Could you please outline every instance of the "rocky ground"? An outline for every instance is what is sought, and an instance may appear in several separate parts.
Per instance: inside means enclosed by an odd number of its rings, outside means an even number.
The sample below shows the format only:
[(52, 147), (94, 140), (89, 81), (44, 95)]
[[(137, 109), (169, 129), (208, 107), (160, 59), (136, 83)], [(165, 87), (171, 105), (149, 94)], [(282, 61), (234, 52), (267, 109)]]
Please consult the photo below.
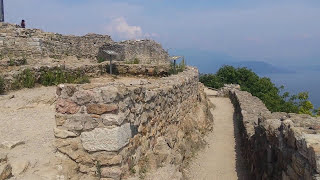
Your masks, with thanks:
[(55, 152), (54, 141), (53, 128), (55, 124), (54, 117), (55, 87), (40, 87), (42, 88), (26, 89), (10, 93), (0, 97), (0, 124), (1, 122), (0, 131), (0, 156), (3, 156), (1, 166), (6, 166), (7, 172), (12, 179), (30, 180), (55, 179), (64, 179), (64, 176), (69, 172), (64, 172), (64, 168), (61, 164), (68, 164), (66, 158), (62, 155)]

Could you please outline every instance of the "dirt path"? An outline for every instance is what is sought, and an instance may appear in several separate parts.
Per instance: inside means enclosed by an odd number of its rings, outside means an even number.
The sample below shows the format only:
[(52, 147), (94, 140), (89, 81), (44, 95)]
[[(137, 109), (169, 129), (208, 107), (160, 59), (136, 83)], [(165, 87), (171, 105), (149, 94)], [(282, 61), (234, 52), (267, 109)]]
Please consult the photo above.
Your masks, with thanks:
[(187, 176), (191, 179), (198, 180), (230, 180), (239, 179), (243, 180), (247, 179), (246, 176), (246, 168), (244, 164), (240, 154), (240, 150), (237, 143), (239, 135), (238, 131), (237, 126), (234, 126), (233, 115), (234, 111), (233, 106), (228, 98), (213, 97), (216, 95), (216, 92), (211, 90), (206, 89), (205, 93), (206, 92), (209, 97), (211, 102), (215, 105), (214, 114), (214, 127), (213, 132), (208, 135), (207, 138), (208, 145), (205, 149), (198, 153), (194, 161), (192, 161), (188, 170)]

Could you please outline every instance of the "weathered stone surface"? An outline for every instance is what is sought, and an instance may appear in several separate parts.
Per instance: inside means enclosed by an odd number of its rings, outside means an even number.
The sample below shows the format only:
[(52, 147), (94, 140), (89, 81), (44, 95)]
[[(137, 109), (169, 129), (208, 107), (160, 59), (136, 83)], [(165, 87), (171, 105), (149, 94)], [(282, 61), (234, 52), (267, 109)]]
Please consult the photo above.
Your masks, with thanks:
[(78, 112), (80, 108), (78, 105), (70, 100), (66, 99), (61, 99), (60, 97), (56, 103), (56, 111), (63, 114), (74, 114)]
[(235, 116), (240, 123), (239, 124), (241, 130), (242, 144), (245, 145), (243, 154), (248, 163), (251, 168), (251, 173), (252, 179), (317, 179), (314, 177), (320, 177), (320, 133), (317, 128), (320, 124), (317, 119), (308, 115), (276, 112), (272, 114), (260, 100), (247, 92), (241, 91), (234, 88), (229, 88), (228, 91), (235, 108)]
[(115, 125), (119, 125), (118, 126), (122, 124), (124, 122), (125, 118), (125, 114), (121, 113), (119, 114), (105, 114), (101, 116), (103, 124), (107, 126)]
[(1, 153), (0, 151), (0, 165), (2, 162), (6, 162), (7, 160), (7, 155), (9, 154), (5, 153)]
[(97, 153), (93, 155), (95, 160), (100, 163), (101, 166), (107, 166), (118, 165), (122, 163), (122, 155), (117, 155), (111, 154), (108, 152), (97, 152)]
[(25, 142), (23, 141), (5, 141), (1, 143), (0, 144), (0, 148), (7, 149), (12, 149), (16, 147), (17, 146), (25, 144)]
[(64, 122), (63, 127), (70, 131), (78, 131), (85, 130), (83, 131), (91, 130), (97, 127), (98, 125), (98, 118), (100, 117), (95, 117), (91, 115), (76, 115), (68, 117), (66, 121)]
[(114, 105), (100, 104), (90, 104), (88, 105), (87, 106), (87, 112), (90, 114), (96, 114), (101, 115), (105, 113), (116, 113), (118, 110), (118, 106), (113, 104)]
[(74, 93), (72, 99), (73, 101), (79, 105), (84, 105), (92, 101), (94, 95), (92, 94), (94, 93), (88, 90), (83, 92), (79, 92), (79, 91)]
[(12, 168), (10, 164), (3, 164), (5, 165), (0, 165), (0, 180), (5, 180), (12, 176)]
[(104, 102), (107, 103), (111, 103), (115, 101), (118, 96), (118, 91), (119, 91), (116, 87), (110, 86), (105, 87), (101, 88), (101, 94)]
[(107, 151), (118, 151), (129, 143), (129, 140), (132, 136), (130, 125), (128, 122), (127, 124), (125, 124), (120, 127), (116, 127), (111, 129), (105, 128), (97, 128), (92, 131), (88, 132), (85, 132), (81, 133), (81, 138), (82, 144), (84, 148), (85, 149), (91, 152), (104, 150)]
[(54, 128), (54, 133), (55, 137), (59, 138), (63, 138), (64, 139), (70, 137), (74, 137), (78, 136), (74, 133), (69, 131), (58, 129), (60, 128)]
[(13, 162), (11, 162), (12, 168), (12, 172), (13, 176), (20, 176), (18, 175), (22, 174), (27, 171), (30, 165), (30, 162), (26, 160), (17, 160)]
[(106, 168), (101, 168), (101, 176), (105, 178), (113, 178), (115, 180), (120, 180), (120, 179), (122, 172), (120, 168), (121, 167), (104, 167)]

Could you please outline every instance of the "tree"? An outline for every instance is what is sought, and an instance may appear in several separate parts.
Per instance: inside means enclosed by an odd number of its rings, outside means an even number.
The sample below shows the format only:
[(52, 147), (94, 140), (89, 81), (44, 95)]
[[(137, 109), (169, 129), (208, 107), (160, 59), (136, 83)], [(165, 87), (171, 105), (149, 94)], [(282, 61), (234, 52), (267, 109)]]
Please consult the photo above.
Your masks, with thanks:
[(260, 77), (255, 73), (251, 70), (246, 68), (235, 68), (231, 66), (223, 66), (218, 70), (216, 74), (205, 74), (200, 76), (200, 82), (209, 87), (217, 88), (217, 89), (222, 87), (226, 84), (240, 84), (241, 90), (250, 92), (252, 95), (257, 97), (261, 99), (269, 110), (273, 112), (284, 112), (299, 113), (308, 114), (312, 115), (314, 108), (312, 104), (308, 99), (309, 97), (307, 92), (303, 92), (296, 95), (292, 95), (288, 92), (282, 92), (285, 86), (276, 87), (272, 82), (270, 78), (264, 77)]

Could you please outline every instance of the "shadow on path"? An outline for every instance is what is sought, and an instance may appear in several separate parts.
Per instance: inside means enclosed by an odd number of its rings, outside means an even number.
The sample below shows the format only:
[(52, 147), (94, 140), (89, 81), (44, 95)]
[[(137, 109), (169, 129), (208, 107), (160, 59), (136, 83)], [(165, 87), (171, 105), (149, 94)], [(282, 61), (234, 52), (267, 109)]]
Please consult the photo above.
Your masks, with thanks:
[(251, 179), (249, 176), (249, 168), (242, 154), (241, 136), (240, 132), (239, 125), (240, 122), (236, 116), (236, 115), (234, 112), (233, 119), (234, 132), (235, 142), (236, 161), (236, 170), (238, 178), (238, 180), (247, 180)]

